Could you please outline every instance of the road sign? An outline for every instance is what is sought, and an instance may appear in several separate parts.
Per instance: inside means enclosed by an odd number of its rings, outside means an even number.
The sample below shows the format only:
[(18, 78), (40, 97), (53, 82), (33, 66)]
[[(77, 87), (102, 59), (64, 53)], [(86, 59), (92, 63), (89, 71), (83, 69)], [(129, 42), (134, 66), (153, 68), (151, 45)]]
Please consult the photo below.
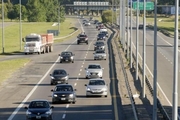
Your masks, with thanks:
[[(154, 2), (146, 2), (146, 10), (154, 10)], [(139, 2), (139, 10), (143, 10), (144, 8), (144, 2)], [(133, 9), (137, 9), (137, 2), (133, 2)]]

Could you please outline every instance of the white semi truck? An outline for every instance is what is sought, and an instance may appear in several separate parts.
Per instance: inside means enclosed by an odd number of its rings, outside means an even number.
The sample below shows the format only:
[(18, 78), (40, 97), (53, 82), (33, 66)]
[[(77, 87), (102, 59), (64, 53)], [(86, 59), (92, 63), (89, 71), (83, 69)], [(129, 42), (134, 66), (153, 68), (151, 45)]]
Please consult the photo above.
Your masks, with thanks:
[(32, 33), (28, 35), (27, 34), (25, 38), (23, 38), (23, 42), (25, 42), (24, 49), (24, 53), (25, 55), (35, 53), (41, 54), (42, 52), (42, 54), (52, 52), (53, 50), (54, 35), (52, 33), (44, 34), (40, 34)]

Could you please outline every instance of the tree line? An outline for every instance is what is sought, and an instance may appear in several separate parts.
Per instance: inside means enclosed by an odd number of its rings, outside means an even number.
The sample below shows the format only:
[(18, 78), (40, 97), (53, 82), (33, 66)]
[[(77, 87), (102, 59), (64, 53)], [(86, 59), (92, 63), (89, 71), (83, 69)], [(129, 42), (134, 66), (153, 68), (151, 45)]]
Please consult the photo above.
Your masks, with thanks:
[[(62, 23), (65, 19), (64, 14), (65, 16), (65, 11), (63, 6), (61, 4), (60, 6), (59, 0), (27, 0), (26, 4), (21, 4), (21, 16), (22, 20), (26, 20), (29, 22), (57, 22), (60, 15), (60, 20)], [(20, 14), (20, 4), (15, 4), (15, 0), (7, 0), (5, 1), (4, 2), (4, 17), (13, 20), (19, 20)], [(1, 8), (0, 11), (1, 11), (0, 13), (2, 13)], [(2, 8), (2, 3), (1, 6)], [(25, 0), (21, 0), (23, 1)], [(2, 18), (2, 15), (1, 16)]]

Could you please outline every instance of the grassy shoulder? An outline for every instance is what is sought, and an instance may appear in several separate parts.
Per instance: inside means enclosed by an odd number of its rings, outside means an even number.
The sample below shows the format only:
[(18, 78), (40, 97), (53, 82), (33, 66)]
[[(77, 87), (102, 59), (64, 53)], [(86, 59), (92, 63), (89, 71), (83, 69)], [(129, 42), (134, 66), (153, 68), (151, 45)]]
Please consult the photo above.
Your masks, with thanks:
[[(19, 24), (18, 22), (8, 23), (10, 22), (6, 23), (5, 22), (4, 35), (4, 49), (5, 53), (11, 54), (12, 53), (17, 52), (21, 52), (24, 50), (20, 50), (20, 45), (21, 45), (23, 49), (23, 42), (21, 42), (20, 37), (20, 29)], [(51, 22), (22, 22), (22, 37), (24, 37), (28, 34), (32, 33), (36, 33), (40, 34), (43, 33), (47, 33), (47, 30), (58, 30), (58, 25), (56, 26), (51, 26), (55, 23)], [(60, 26), (60, 35), (56, 37), (60, 37), (65, 36), (70, 34), (76, 30), (75, 25), (75, 20), (74, 22), (73, 18), (66, 18), (65, 22), (61, 23)], [(2, 44), (0, 44), (0, 53), (2, 50)], [(2, 38), (2, 34), (0, 34), (1, 39)], [(0, 32), (2, 32), (2, 29), (0, 29)]]
[(13, 73), (19, 69), (23, 67), (29, 62), (31, 61), (28, 59), (23, 58), (21, 59), (17, 59), (2, 61), (0, 63), (0, 69), (1, 67), (0, 73), (1, 77), (0, 75), (0, 84), (11, 76), (12, 74)]

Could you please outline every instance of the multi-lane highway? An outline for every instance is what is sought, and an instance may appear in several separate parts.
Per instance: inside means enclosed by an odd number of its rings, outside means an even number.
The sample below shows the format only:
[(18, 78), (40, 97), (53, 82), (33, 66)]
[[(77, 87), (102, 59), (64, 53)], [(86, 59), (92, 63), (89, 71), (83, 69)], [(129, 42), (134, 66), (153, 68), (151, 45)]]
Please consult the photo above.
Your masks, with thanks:
[[(174, 46), (174, 39), (166, 36), (159, 32), (158, 31), (157, 38), (157, 79), (158, 85), (157, 83), (158, 89), (158, 97), (161, 98), (162, 101), (165, 107), (169, 109), (169, 113), (170, 112), (172, 108), (173, 82), (173, 70)], [(147, 28), (146, 31), (146, 61), (147, 67), (146, 72), (147, 70), (147, 76), (152, 79), (151, 80), (150, 82), (153, 84), (153, 73), (154, 67), (153, 69), (154, 57), (154, 31), (150, 29)], [(140, 29), (139, 32), (139, 62), (142, 63), (143, 49), (143, 29)], [(133, 42), (133, 49), (135, 55), (136, 47), (136, 29), (134, 29), (133, 30), (132, 38)], [(136, 27), (136, 19), (133, 19), (132, 23), (134, 28)], [(178, 93), (180, 93), (180, 89), (178, 89)], [(178, 99), (180, 99), (180, 96), (178, 96)], [(177, 84), (180, 85), (180, 83)], [(180, 103), (178, 103), (179, 104), (180, 106)]]
[[(63, 119), (72, 120), (120, 120), (120, 119), (124, 120), (124, 117), (120, 100), (120, 97), (114, 97), (116, 96), (120, 96), (118, 91), (118, 86), (110, 80), (113, 74), (112, 72), (112, 58), (107, 60), (95, 61), (93, 58), (93, 51), (94, 53), (93, 45), (97, 38), (98, 31), (96, 30), (94, 25), (88, 26), (82, 26), (82, 21), (78, 19), (74, 19), (77, 21), (77, 27), (83, 31), (88, 35), (89, 41), (88, 45), (85, 44), (77, 45), (76, 37), (54, 45), (54, 50), (51, 54), (33, 55), (27, 55), (27, 57), (31, 58), (31, 62), (23, 68), (14, 74), (12, 78), (7, 81), (0, 90), (0, 107), (0, 120), (25, 120), (25, 111), (24, 107), (28, 105), (31, 100), (38, 99), (45, 99), (51, 102), (51, 91), (56, 85), (50, 85), (50, 78), (49, 74), (55, 69), (65, 69), (69, 74), (69, 84), (73, 85), (76, 90), (77, 100), (76, 104), (54, 104), (53, 115), (54, 120), (59, 120)], [(99, 63), (104, 68), (103, 79), (108, 83), (109, 91), (109, 95), (106, 97), (85, 97), (85, 87), (84, 85), (88, 83), (88, 79), (85, 78), (85, 72), (84, 68), (88, 66), (89, 63)], [(75, 63), (59, 63), (59, 54), (63, 51), (72, 51), (75, 55)], [(107, 49), (106, 50), (108, 54), (108, 45), (106, 44)], [(109, 56), (107, 53), (107, 59)], [(113, 89), (116, 91), (115, 93)]]

